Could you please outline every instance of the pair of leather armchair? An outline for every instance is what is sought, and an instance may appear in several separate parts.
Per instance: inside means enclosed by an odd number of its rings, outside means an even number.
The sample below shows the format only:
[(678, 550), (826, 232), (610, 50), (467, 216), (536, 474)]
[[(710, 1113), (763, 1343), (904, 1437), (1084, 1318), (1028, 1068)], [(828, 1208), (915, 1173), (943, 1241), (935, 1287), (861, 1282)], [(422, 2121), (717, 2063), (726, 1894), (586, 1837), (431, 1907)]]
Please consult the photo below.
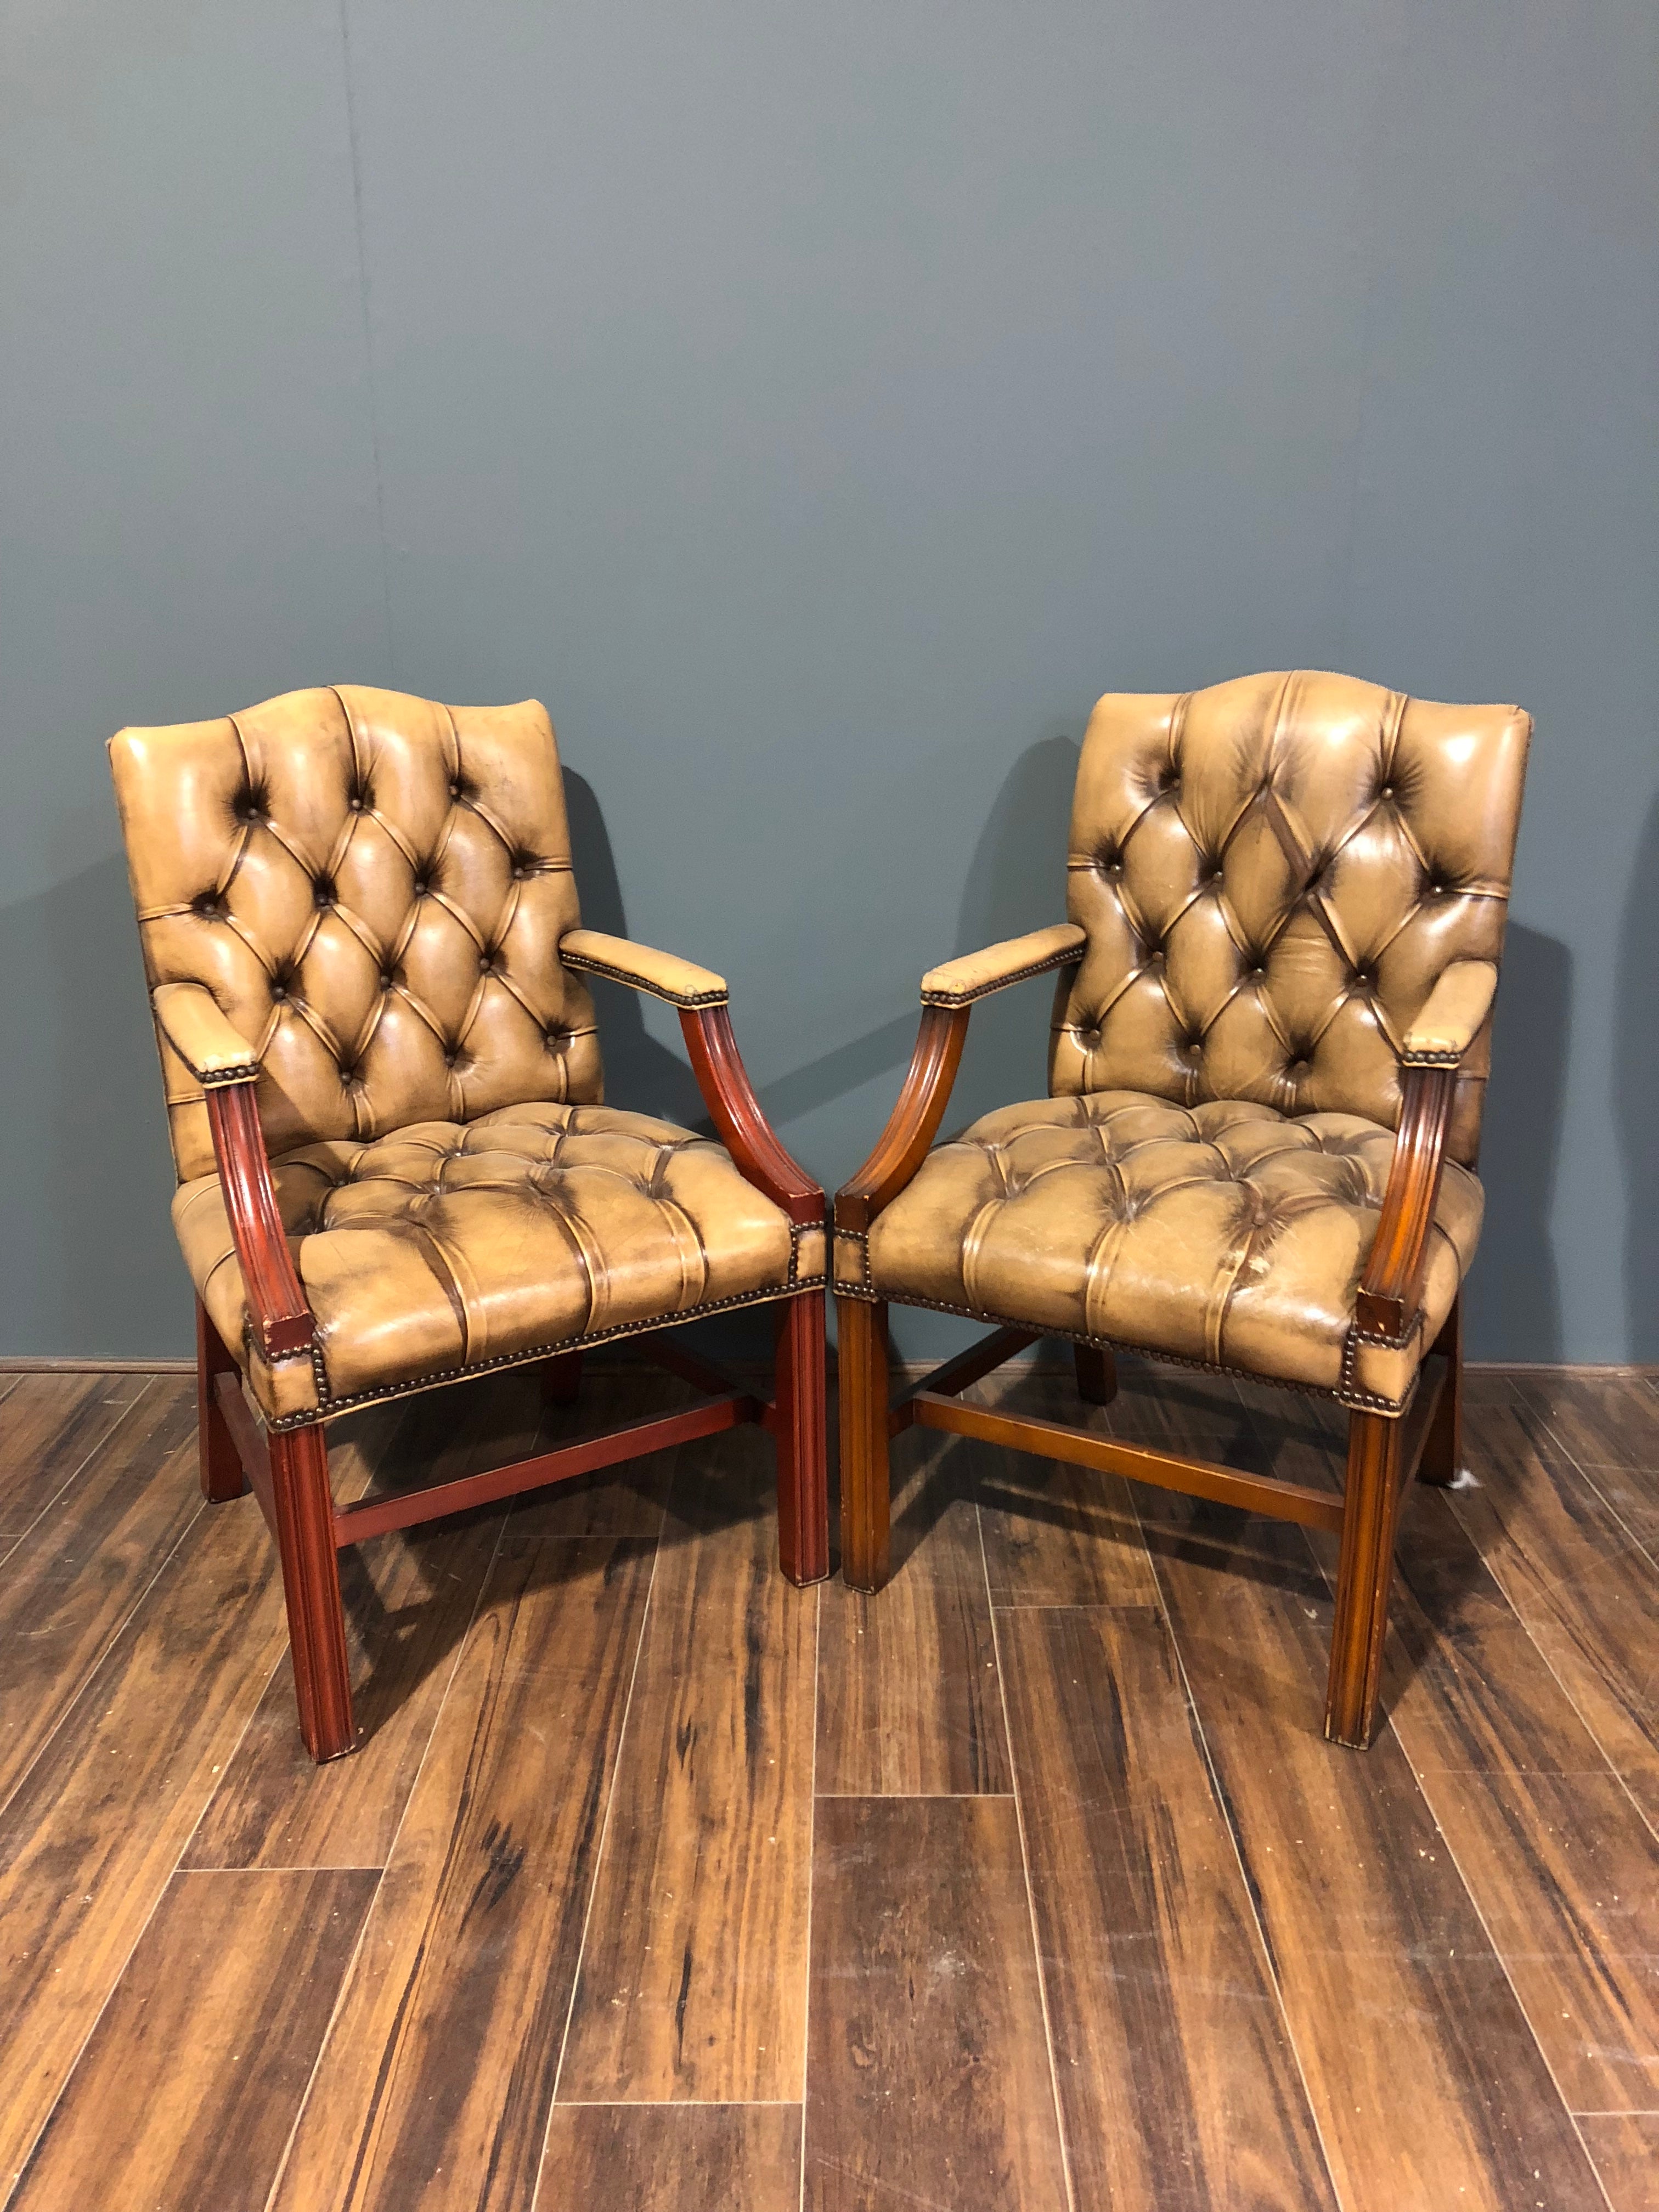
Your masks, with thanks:
[[(776, 1434), (782, 1571), (799, 1583), (830, 1572), (823, 1413), (824, 1197), (769, 1130), (737, 1054), (721, 978), (683, 960), (580, 928), (555, 736), (539, 704), (471, 710), (345, 686), (293, 694), (217, 722), (121, 732), (111, 748), (179, 1177), (173, 1218), (198, 1297), (203, 1486), (216, 1501), (254, 1488), (280, 1547), (303, 1738), (319, 1760), (354, 1742), (336, 1555), (339, 1545), (752, 1419)], [(889, 1437), (913, 1423), (978, 1434), (1339, 1531), (1342, 1546), (1327, 1733), (1349, 1745), (1370, 1737), (1399, 1500), (1413, 1474), (1448, 1481), (1458, 1465), (1459, 1295), (1481, 1221), (1474, 1159), (1529, 723), (1516, 708), (1438, 707), (1334, 675), (1259, 676), (1181, 697), (1109, 695), (1094, 711), (1077, 779), (1066, 922), (930, 972), (917, 1050), (888, 1130), (835, 1203), (834, 1286), (840, 1309), (843, 1572), (867, 1589), (886, 1577)], [(705, 1394), (696, 1407), (432, 1490), (338, 1508), (329, 1491), (324, 1425), (344, 1410), (513, 1364), (540, 1363), (550, 1395), (568, 1398), (587, 1347), (634, 1334)], [(1109, 1400), (1114, 1345), (1327, 1394), (1351, 1409), (1343, 1495), (1139, 1451), (1102, 1436), (963, 1404), (967, 1384), (1042, 1334), (1073, 1340), (1082, 1395)], [(606, 1103), (587, 974), (603, 974), (674, 1004), (718, 1141)], [(972, 1005), (988, 993), (1052, 970), (1057, 976), (1047, 1099), (1000, 1109), (934, 1150)], [(776, 1402), (764, 1404), (660, 1337), (684, 1320), (763, 1302), (779, 1313)], [(991, 1338), (890, 1405), (884, 1309), (894, 1301), (994, 1320)]]

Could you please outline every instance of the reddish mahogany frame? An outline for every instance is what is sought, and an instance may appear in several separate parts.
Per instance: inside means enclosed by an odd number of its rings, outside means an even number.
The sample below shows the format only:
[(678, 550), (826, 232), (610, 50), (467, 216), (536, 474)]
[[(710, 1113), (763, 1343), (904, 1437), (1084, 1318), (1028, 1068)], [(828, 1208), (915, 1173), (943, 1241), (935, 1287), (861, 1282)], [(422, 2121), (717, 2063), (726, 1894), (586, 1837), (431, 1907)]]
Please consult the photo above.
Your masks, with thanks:
[[(1397, 1526), (1404, 1492), (1413, 1478), (1445, 1486), (1461, 1466), (1462, 1355), (1460, 1309), (1456, 1304), (1432, 1348), (1410, 1411), (1401, 1419), (1351, 1411), (1345, 1487), (1339, 1494), (1119, 1442), (1053, 1422), (960, 1403), (960, 1393), (1042, 1334), (1001, 1328), (890, 1403), (886, 1304), (837, 1295), (843, 1577), (856, 1589), (876, 1591), (889, 1577), (890, 1439), (913, 1425), (962, 1434), (1340, 1534), (1340, 1553), (1325, 1721), (1327, 1736), (1351, 1748), (1368, 1747), (1374, 1729)], [(1358, 1327), (1369, 1337), (1402, 1340), (1419, 1314), (1428, 1241), (1441, 1181), (1456, 1069), (1405, 1066), (1402, 1111), (1375, 1241), (1357, 1300)], [(869, 1158), (836, 1197), (836, 1227), (863, 1233), (914, 1176), (937, 1135), (960, 1061), (971, 1007), (926, 1007), (909, 1070), (888, 1124)], [(1112, 1352), (1103, 1345), (1079, 1342), (1074, 1348), (1079, 1395), (1089, 1403), (1108, 1404), (1117, 1388)]]
[[(653, 1331), (640, 1340), (648, 1356), (707, 1395), (708, 1403), (578, 1439), (526, 1460), (415, 1492), (337, 1508), (330, 1492), (325, 1435), (320, 1424), (270, 1433), (251, 1407), (237, 1364), (198, 1302), (198, 1407), (202, 1489), (216, 1504), (252, 1489), (277, 1544), (287, 1608), (301, 1734), (319, 1763), (352, 1750), (356, 1739), (337, 1553), (342, 1546), (480, 1505), (752, 1421), (772, 1431), (777, 1446), (781, 1566), (791, 1582), (805, 1585), (829, 1575), (823, 1291), (812, 1288), (778, 1300), (775, 1401), (763, 1401)], [(252, 1079), (209, 1088), (206, 1099), (218, 1168), (245, 1288), (250, 1327), (268, 1358), (307, 1353), (315, 1327), (280, 1222)], [(745, 1177), (772, 1198), (796, 1225), (823, 1225), (825, 1195), (787, 1153), (767, 1122), (738, 1054), (726, 1006), (679, 1010), (693, 1068), (717, 1133)], [(574, 1349), (543, 1363), (543, 1392), (553, 1402), (571, 1403), (579, 1390), (581, 1353)]]

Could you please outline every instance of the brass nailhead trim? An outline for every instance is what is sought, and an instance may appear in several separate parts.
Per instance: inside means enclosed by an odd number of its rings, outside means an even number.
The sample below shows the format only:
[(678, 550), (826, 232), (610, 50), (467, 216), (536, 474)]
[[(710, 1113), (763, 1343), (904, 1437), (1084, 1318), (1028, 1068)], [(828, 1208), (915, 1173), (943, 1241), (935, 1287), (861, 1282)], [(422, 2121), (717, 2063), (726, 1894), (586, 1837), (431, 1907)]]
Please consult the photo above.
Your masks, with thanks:
[[(1407, 1411), (1415, 1394), (1415, 1377), (1412, 1392), (1398, 1402), (1358, 1390), (1351, 1382), (1352, 1334), (1345, 1350), (1343, 1382), (1334, 1389), (1196, 1359), (1127, 1340), (1091, 1335), (1044, 1323), (1036, 1333), (1085, 1345), (1106, 1346), (1198, 1372), (1234, 1377), (1338, 1402), (1356, 1410), (1374, 1411), (1396, 1419)], [(839, 1279), (832, 1285), (838, 1295), (858, 1297), (872, 1304), (888, 1303), (946, 1313), (979, 1322), (1030, 1333), (1033, 1324), (983, 1310), (907, 1294), (888, 1295), (863, 1291)], [(840, 1231), (838, 1236), (855, 1236), (857, 1232)]]
[(265, 1421), (268, 1433), (283, 1433), (321, 1422), (359, 1406), (386, 1401), (500, 1370), (532, 1364), (574, 1350), (584, 1350), (634, 1335), (649, 1334), (720, 1312), (779, 1300), (798, 1293), (826, 1287), (826, 1277), (821, 1274), (722, 1299), (708, 1302), (679, 1313), (641, 1321), (422, 1376), (341, 1397), (331, 1396), (320, 1346), (313, 1344), (311, 1353), (320, 1398), (318, 1407)]

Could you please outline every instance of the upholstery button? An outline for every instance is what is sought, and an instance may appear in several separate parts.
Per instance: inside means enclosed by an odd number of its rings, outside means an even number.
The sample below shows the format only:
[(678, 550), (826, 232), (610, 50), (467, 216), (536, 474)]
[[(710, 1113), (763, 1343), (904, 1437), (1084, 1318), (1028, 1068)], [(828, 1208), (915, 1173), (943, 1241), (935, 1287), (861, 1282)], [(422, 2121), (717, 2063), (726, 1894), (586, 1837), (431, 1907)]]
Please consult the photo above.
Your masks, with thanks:
[(1395, 788), (1392, 782), (1382, 786), (1379, 793), (1381, 799), (1392, 800), (1395, 794)]
[(320, 908), (329, 908), (335, 902), (336, 894), (335, 886), (331, 879), (325, 875), (315, 878), (313, 888), (315, 905)]
[(288, 995), (286, 987), (280, 981), (272, 981), (270, 994), (273, 1001), (284, 1001)]
[(396, 979), (395, 975), (392, 971), (387, 970), (381, 973), (380, 978), (380, 988), (389, 991), (394, 986)]

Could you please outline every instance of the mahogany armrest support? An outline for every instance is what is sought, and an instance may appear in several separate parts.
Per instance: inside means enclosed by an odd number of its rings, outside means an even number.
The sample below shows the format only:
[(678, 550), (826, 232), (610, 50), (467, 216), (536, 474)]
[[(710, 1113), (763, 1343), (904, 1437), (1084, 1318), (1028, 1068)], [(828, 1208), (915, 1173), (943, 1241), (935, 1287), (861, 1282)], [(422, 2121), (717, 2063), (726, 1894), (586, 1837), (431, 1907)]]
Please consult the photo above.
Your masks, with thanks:
[(947, 1105), (959, 1066), (971, 1010), (971, 1002), (954, 1006), (925, 1006), (912, 1059), (892, 1114), (871, 1155), (836, 1194), (833, 1215), (837, 1227), (863, 1231), (915, 1176), (933, 1142)]
[(889, 1121), (871, 1155), (836, 1194), (833, 1215), (837, 1227), (861, 1232), (915, 1176), (938, 1133), (958, 1070), (972, 1006), (978, 999), (1036, 975), (1078, 963), (1086, 945), (1086, 933), (1080, 926), (1066, 921), (970, 953), (926, 973), (921, 984), (924, 1011), (912, 1060)]
[(599, 932), (580, 929), (567, 933), (559, 944), (560, 958), (568, 969), (605, 975), (677, 1006), (694, 1073), (717, 1134), (744, 1177), (778, 1204), (793, 1224), (817, 1225), (824, 1220), (824, 1192), (787, 1153), (767, 1120), (744, 1066), (731, 1024), (726, 981), (717, 974), (668, 953)]
[(1457, 1081), (1455, 1066), (1407, 1064), (1404, 1074), (1402, 1109), (1375, 1240), (1357, 1297), (1356, 1319), (1362, 1334), (1397, 1342), (1405, 1337), (1419, 1312), (1429, 1235), (1433, 1224), (1444, 1161), (1444, 1145)]
[(726, 1004), (729, 994), (725, 978), (695, 963), (645, 945), (595, 931), (580, 928), (567, 933), (560, 941), (559, 956), (566, 968), (599, 975), (652, 994), (684, 1009)]
[(276, 1206), (262, 1127), (258, 1119), (252, 1078), (222, 1082), (207, 1089), (206, 1104), (229, 1224), (240, 1267), (250, 1325), (267, 1360), (307, 1352), (314, 1337), (314, 1320), (301, 1288)]
[(728, 1006), (681, 1006), (680, 1021), (696, 1079), (717, 1133), (744, 1176), (780, 1206), (793, 1224), (822, 1225), (825, 1216), (824, 1192), (789, 1155), (767, 1120), (744, 1066), (732, 1030)]

